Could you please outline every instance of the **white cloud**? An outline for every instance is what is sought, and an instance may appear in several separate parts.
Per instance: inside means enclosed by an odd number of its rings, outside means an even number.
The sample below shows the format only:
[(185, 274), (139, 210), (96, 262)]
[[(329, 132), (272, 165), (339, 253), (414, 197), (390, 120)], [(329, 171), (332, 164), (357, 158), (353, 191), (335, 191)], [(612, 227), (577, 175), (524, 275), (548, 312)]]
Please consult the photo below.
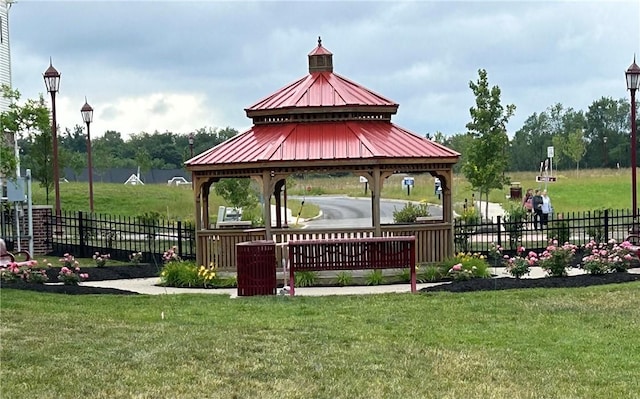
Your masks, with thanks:
[[(174, 93), (154, 93), (149, 95), (130, 97), (117, 97), (113, 101), (95, 102), (88, 98), (89, 103), (94, 109), (94, 117), (91, 127), (92, 137), (98, 137), (103, 135), (105, 131), (110, 130), (118, 131), (125, 137), (131, 134), (143, 132), (152, 133), (156, 131), (161, 132), (169, 131), (175, 133), (186, 134), (202, 127), (210, 127), (225, 126), (222, 114), (214, 108), (208, 107), (206, 103), (206, 96), (202, 94)], [(63, 128), (83, 124), (80, 112), (82, 104), (78, 104), (77, 99), (64, 96), (56, 97), (57, 123)]]

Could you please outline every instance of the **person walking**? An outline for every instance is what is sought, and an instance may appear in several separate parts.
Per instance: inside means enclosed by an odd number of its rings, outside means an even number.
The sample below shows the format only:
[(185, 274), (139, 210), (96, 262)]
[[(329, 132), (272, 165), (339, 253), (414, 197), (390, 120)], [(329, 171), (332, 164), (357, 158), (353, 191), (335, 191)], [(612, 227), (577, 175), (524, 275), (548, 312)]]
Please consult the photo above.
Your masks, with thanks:
[(523, 207), (526, 211), (526, 218), (527, 222), (531, 221), (532, 222), (533, 207), (532, 202), (533, 193), (533, 189), (527, 189), (527, 190), (523, 199), (522, 205)]
[(532, 198), (532, 206), (534, 214), (533, 215), (533, 220), (534, 230), (542, 230), (542, 209), (543, 199), (540, 193), (540, 190), (536, 189)]
[(553, 208), (551, 204), (551, 201), (548, 195), (546, 190), (543, 190), (542, 195), (542, 203), (541, 210), (542, 214), (541, 223), (542, 227), (546, 228), (548, 224), (549, 215), (553, 212)]

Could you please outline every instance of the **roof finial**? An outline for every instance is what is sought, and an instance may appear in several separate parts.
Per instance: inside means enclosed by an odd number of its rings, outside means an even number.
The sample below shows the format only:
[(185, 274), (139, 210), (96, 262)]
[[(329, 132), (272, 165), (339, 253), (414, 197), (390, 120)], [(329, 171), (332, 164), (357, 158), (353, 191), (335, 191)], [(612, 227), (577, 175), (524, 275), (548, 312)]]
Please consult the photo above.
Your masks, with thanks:
[(321, 39), (321, 38), (322, 37), (318, 36), (318, 47), (321, 47), (321, 41), (322, 43)]

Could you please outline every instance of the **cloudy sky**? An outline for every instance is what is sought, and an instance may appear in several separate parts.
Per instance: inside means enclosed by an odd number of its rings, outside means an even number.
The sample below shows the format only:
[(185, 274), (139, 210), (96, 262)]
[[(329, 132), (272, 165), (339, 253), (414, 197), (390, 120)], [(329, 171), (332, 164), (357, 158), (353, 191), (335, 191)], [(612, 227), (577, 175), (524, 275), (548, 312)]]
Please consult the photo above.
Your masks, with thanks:
[(599, 97), (628, 98), (624, 73), (640, 49), (640, 1), (573, 1), (569, 2), (471, 1), (284, 1), (50, 1), (20, 0), (9, 9), (12, 82), (25, 100), (46, 92), (42, 76), (52, 58), (54, 67), (62, 74), (60, 92), (57, 98), (58, 122), (63, 129), (82, 123), (80, 111), (85, 95), (95, 110), (92, 136), (101, 136), (105, 130), (116, 130), (126, 136), (132, 133), (166, 131), (185, 134), (202, 127), (248, 129), (251, 124), (243, 109), (307, 73), (307, 55), (315, 46), (320, 35), (324, 46), (334, 54), (334, 71), (400, 104), (394, 123), (420, 134), (441, 131), (446, 135), (464, 132), (474, 98), (467, 84), (477, 78), (478, 68), (487, 69), (490, 84), (501, 87), (503, 104), (515, 103), (517, 110), (508, 127), (510, 135), (521, 127), (527, 117), (558, 102), (567, 107), (584, 110)]

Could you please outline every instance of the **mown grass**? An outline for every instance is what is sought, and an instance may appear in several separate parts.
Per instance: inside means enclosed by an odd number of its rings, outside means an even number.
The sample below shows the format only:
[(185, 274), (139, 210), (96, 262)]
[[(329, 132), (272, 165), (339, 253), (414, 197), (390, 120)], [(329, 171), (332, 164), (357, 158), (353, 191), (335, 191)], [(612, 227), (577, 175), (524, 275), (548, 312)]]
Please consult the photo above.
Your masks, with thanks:
[[(185, 222), (194, 222), (195, 203), (193, 191), (190, 186), (168, 186), (161, 184), (152, 184), (135, 186), (111, 183), (94, 183), (94, 212), (100, 214), (116, 215), (128, 217), (135, 217), (154, 212), (158, 213), (164, 220), (181, 220)], [(88, 183), (78, 182), (69, 182), (60, 184), (61, 206), (63, 210), (89, 212), (89, 204)], [(209, 197), (210, 205), (210, 213), (212, 224), (217, 216), (218, 206), (226, 205), (224, 200), (212, 190)], [(37, 205), (43, 205), (47, 203), (45, 190), (36, 183), (33, 183), (33, 202)], [(316, 205), (306, 204), (302, 209), (301, 218), (307, 218), (317, 215), (319, 209)], [(297, 215), (301, 208), (299, 200), (288, 200), (288, 206)], [(55, 198), (52, 190), (49, 199), (49, 205), (53, 204)]]
[[(557, 178), (556, 182), (547, 183), (546, 187), (556, 212), (588, 211), (598, 209), (624, 209), (631, 208), (631, 169), (593, 169), (579, 171), (571, 170), (553, 172)], [(386, 180), (383, 188), (382, 197), (439, 203), (434, 192), (434, 178), (429, 174), (414, 175), (415, 185), (408, 196), (406, 188), (402, 187), (403, 175), (394, 175)], [(318, 192), (328, 194), (345, 194), (353, 196), (364, 196), (364, 184), (358, 182), (355, 176), (336, 178), (310, 178), (299, 181), (298, 186), (291, 191), (301, 194), (303, 187), (311, 187), (311, 192)], [(511, 181), (520, 183), (523, 195), (528, 188), (537, 189), (545, 189), (545, 183), (536, 182), (537, 172), (515, 172), (507, 174)], [(454, 175), (453, 196), (454, 203), (461, 204), (466, 200), (471, 202), (473, 193), (471, 186), (462, 175)], [(510, 186), (506, 186), (501, 190), (494, 190), (490, 193), (489, 201), (499, 203), (509, 203), (507, 197), (510, 193)], [(475, 192), (475, 200), (479, 199)]]
[(640, 367), (637, 333), (640, 324), (639, 283), (572, 289), (540, 289), (452, 294), (447, 293), (320, 297), (257, 297), (233, 299), (215, 295), (117, 296), (66, 296), (0, 289), (2, 345), (2, 397), (21, 398), (205, 398), (629, 398), (638, 398), (637, 371)]
[[(631, 169), (601, 169), (578, 171), (573, 170), (556, 172), (557, 182), (546, 184), (555, 212), (586, 211), (600, 209), (631, 209)], [(134, 217), (150, 212), (156, 212), (169, 220), (193, 221), (194, 197), (190, 186), (169, 187), (161, 184), (155, 185), (133, 186), (120, 184), (94, 183), (94, 206), (96, 212)], [(303, 177), (296, 180), (288, 191), (289, 195), (343, 194), (353, 196), (364, 196), (364, 185), (354, 176), (317, 178)], [(434, 178), (428, 174), (415, 175), (415, 185), (409, 195), (402, 185), (403, 175), (393, 175), (385, 181), (382, 194), (383, 198), (401, 199), (439, 203), (434, 192)], [(88, 211), (88, 183), (61, 183), (61, 201), (63, 209)], [(465, 200), (472, 201), (472, 187), (461, 175), (454, 176), (453, 199), (458, 209)], [(507, 175), (511, 181), (520, 183), (523, 193), (528, 188), (544, 188), (545, 184), (535, 182), (536, 172), (518, 172)], [(288, 204), (295, 218), (300, 211), (302, 219), (317, 215), (318, 207), (307, 202), (301, 207), (300, 200), (289, 199)], [(508, 203), (506, 196), (511, 193), (508, 185), (501, 190), (492, 190), (489, 200), (493, 202)], [(212, 190), (210, 196), (211, 217), (216, 217), (218, 206), (225, 202)], [(44, 190), (37, 183), (33, 185), (34, 204), (46, 204)], [(53, 204), (53, 192), (49, 201)]]

